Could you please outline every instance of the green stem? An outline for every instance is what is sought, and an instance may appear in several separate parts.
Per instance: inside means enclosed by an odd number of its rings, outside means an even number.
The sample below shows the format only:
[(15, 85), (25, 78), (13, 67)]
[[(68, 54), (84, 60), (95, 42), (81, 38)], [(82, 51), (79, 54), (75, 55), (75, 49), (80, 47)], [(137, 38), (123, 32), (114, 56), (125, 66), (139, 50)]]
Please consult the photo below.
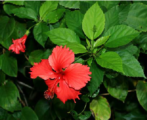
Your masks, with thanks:
[(81, 115), (85, 110), (87, 106), (87, 103), (86, 103), (83, 110), (77, 115)]
[(78, 57), (77, 57), (75, 61), (76, 61), (83, 56), (87, 55), (87, 53), (86, 53), (84, 54), (83, 54)]
[(94, 48), (94, 40), (91, 40), (91, 50), (95, 49)]
[(35, 26), (37, 24), (39, 23), (37, 23), (35, 24), (30, 27), (29, 27), (28, 31), (29, 30)]

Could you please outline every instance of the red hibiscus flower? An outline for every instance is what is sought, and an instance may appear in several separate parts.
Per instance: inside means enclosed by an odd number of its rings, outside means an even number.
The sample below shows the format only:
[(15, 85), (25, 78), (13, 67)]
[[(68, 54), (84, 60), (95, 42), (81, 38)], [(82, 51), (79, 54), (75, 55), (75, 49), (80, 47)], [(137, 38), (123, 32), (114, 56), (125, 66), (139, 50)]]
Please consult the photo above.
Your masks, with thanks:
[(77, 98), (79, 99), (78, 95), (82, 94), (80, 92), (81, 88), (83, 88), (90, 79), (92, 77), (88, 76), (92, 73), (88, 70), (90, 69), (87, 65), (83, 65), (79, 63), (73, 63), (74, 61), (74, 53), (65, 46), (64, 48), (61, 46), (56, 46), (53, 50), (52, 54), (50, 55), (48, 59), (44, 59), (39, 63), (34, 63), (34, 65), (31, 69), (30, 67), (31, 73), (30, 71), (31, 77), (32, 78), (36, 78), (37, 76), (45, 80), (46, 85), (47, 83), (48, 89), (45, 93), (44, 92), (45, 98), (50, 99), (54, 97), (54, 92), (57, 96), (57, 98), (59, 98), (64, 104), (67, 100), (72, 99), (73, 99), (75, 103), (75, 100)]
[(18, 39), (14, 40), (12, 38), (13, 43), (9, 48), (8, 50), (10, 50), (8, 51), (13, 50), (11, 51), (17, 54), (20, 54), (20, 52), (25, 52), (25, 43), (27, 38), (27, 34), (24, 35), (24, 36)]

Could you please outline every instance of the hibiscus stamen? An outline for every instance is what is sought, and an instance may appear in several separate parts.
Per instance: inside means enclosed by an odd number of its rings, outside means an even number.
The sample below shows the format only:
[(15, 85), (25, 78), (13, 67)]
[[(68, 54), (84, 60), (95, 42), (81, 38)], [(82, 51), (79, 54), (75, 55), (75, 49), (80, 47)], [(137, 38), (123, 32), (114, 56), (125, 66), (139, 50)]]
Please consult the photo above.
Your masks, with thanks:
[(53, 99), (54, 95), (54, 91), (51, 89), (49, 89), (45, 91), (44, 94), (45, 99), (49, 99), (47, 100)]

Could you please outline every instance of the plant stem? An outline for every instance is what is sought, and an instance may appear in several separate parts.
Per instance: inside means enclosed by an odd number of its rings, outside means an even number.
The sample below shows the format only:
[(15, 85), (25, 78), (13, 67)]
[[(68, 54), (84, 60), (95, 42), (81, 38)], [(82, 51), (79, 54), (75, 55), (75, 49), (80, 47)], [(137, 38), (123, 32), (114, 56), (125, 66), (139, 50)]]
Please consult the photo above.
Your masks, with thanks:
[(23, 85), (23, 86), (33, 90), (34, 88), (33, 87), (26, 84), (20, 81), (16, 81), (21, 85)]
[(28, 106), (28, 103), (24, 93), (23, 92), (21, 88), (18, 84), (16, 84), (20, 92), (21, 92), (25, 102), (23, 102), (20, 98), (20, 101), (23, 105)]
[[(106, 96), (111, 94), (108, 93), (104, 93), (100, 94), (102, 96)], [(135, 89), (133, 90), (128, 90), (128, 92), (135, 92), (137, 90)]]
[(87, 55), (87, 53), (86, 53), (84, 54), (83, 54), (78, 57), (77, 57), (75, 61), (76, 61), (83, 56)]
[(78, 115), (82, 114), (85, 110), (87, 106), (87, 103), (86, 103), (83, 110), (78, 114)]
[(25, 58), (28, 60), (30, 59), (24, 54)]

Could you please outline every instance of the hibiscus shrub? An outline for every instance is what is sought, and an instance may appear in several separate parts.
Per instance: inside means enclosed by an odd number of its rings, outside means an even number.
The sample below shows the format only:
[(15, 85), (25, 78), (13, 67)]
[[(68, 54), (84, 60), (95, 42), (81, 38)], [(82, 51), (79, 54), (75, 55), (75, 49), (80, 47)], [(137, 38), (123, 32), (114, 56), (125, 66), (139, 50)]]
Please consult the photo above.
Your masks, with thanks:
[(135, 1), (61, 1), (1, 1), (0, 14), (0, 48), (1, 52), (0, 57), (0, 120), (85, 120), (147, 120), (147, 86), (146, 79), (147, 41), (147, 2)]

